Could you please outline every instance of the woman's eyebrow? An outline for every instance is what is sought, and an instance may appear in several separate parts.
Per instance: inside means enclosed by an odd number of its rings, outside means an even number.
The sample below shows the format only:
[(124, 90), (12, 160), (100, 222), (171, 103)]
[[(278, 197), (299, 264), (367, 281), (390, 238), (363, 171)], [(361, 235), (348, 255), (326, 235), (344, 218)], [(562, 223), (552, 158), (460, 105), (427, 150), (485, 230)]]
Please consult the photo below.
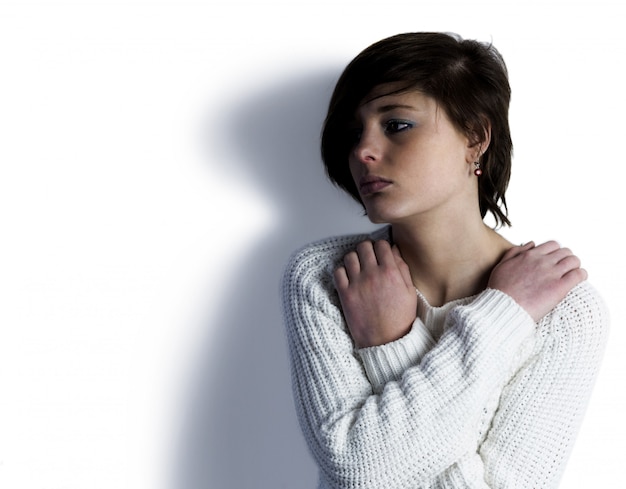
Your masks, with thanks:
[(391, 111), (397, 109), (407, 109), (416, 111), (419, 110), (415, 107), (410, 105), (402, 104), (387, 104), (377, 108), (376, 112), (379, 113), (383, 113)]

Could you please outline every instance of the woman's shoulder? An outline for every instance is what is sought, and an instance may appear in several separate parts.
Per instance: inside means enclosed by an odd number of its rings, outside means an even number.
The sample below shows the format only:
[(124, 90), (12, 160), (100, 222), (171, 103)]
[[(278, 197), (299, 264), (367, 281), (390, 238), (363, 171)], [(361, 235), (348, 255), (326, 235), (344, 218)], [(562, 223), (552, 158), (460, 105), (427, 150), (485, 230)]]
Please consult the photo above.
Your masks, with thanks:
[(336, 325), (340, 323), (339, 300), (334, 287), (333, 272), (341, 262), (346, 253), (355, 248), (358, 243), (370, 238), (370, 234), (355, 234), (330, 237), (307, 244), (294, 252), (287, 263), (281, 283), (283, 306), (289, 330), (296, 330), (310, 334), (315, 330), (304, 326), (308, 323), (296, 320), (303, 315), (316, 317), (329, 316), (334, 317)]
[(584, 281), (573, 288), (563, 300), (540, 322), (539, 333), (543, 336), (555, 336), (572, 342), (592, 345), (596, 348), (602, 348), (608, 334), (609, 320), (609, 313), (605, 303), (598, 291), (590, 282)]
[(295, 278), (304, 274), (308, 276), (331, 273), (340, 264), (345, 254), (354, 249), (358, 243), (368, 239), (386, 239), (388, 235), (388, 228), (382, 228), (371, 233), (365, 233), (334, 236), (315, 241), (304, 246), (296, 250), (291, 256), (287, 264), (285, 272), (285, 279), (291, 278)]
[(589, 281), (583, 281), (572, 289), (563, 300), (551, 313), (579, 320), (579, 322), (596, 322), (599, 324), (608, 324), (608, 310), (605, 303), (597, 289)]

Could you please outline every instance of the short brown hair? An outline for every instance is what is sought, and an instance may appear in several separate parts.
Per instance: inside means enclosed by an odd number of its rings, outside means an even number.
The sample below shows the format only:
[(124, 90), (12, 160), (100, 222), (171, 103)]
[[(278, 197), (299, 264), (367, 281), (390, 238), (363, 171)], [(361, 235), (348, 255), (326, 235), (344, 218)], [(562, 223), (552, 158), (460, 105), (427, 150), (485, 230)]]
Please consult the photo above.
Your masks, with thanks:
[(484, 142), (488, 129), (491, 135), (490, 144), (481, 159), (483, 172), (479, 179), (479, 204), (482, 217), (491, 211), (498, 225), (509, 225), (505, 196), (511, 172), (512, 144), (508, 120), (510, 89), (506, 66), (501, 55), (492, 45), (470, 40), (464, 40), (457, 35), (440, 33), (404, 33), (384, 39), (368, 47), (349, 63), (338, 80), (330, 102), (322, 133), (321, 146), (322, 158), (329, 178), (362, 204), (358, 191), (349, 171), (348, 158), (354, 139), (349, 132), (349, 125), (360, 102), (375, 87), (383, 83), (406, 82), (406, 90), (416, 89), (436, 100), (456, 127), (477, 144)]

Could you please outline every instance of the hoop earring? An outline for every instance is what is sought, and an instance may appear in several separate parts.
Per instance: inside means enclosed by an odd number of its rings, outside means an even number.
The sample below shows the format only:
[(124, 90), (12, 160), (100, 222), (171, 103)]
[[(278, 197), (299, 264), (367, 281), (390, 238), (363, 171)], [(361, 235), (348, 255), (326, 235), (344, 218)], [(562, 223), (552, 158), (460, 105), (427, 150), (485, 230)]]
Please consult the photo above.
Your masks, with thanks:
[(475, 169), (474, 170), (474, 174), (478, 177), (482, 175), (482, 170), (480, 166), (480, 161), (478, 160), (474, 162)]

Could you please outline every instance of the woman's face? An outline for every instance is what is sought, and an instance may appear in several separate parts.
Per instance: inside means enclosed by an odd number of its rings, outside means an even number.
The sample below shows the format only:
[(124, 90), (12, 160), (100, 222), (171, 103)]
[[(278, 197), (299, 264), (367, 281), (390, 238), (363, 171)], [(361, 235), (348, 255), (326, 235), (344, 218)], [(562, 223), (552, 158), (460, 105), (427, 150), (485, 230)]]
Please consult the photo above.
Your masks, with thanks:
[(469, 139), (452, 124), (445, 112), (434, 99), (418, 91), (391, 93), (399, 86), (392, 84), (385, 84), (374, 88), (357, 109), (354, 122), (355, 144), (349, 156), (350, 170), (370, 220), (377, 223), (402, 223), (417, 219), (443, 219), (478, 209), (477, 183), (473, 163), (478, 157), (478, 147), (471, 145)]

